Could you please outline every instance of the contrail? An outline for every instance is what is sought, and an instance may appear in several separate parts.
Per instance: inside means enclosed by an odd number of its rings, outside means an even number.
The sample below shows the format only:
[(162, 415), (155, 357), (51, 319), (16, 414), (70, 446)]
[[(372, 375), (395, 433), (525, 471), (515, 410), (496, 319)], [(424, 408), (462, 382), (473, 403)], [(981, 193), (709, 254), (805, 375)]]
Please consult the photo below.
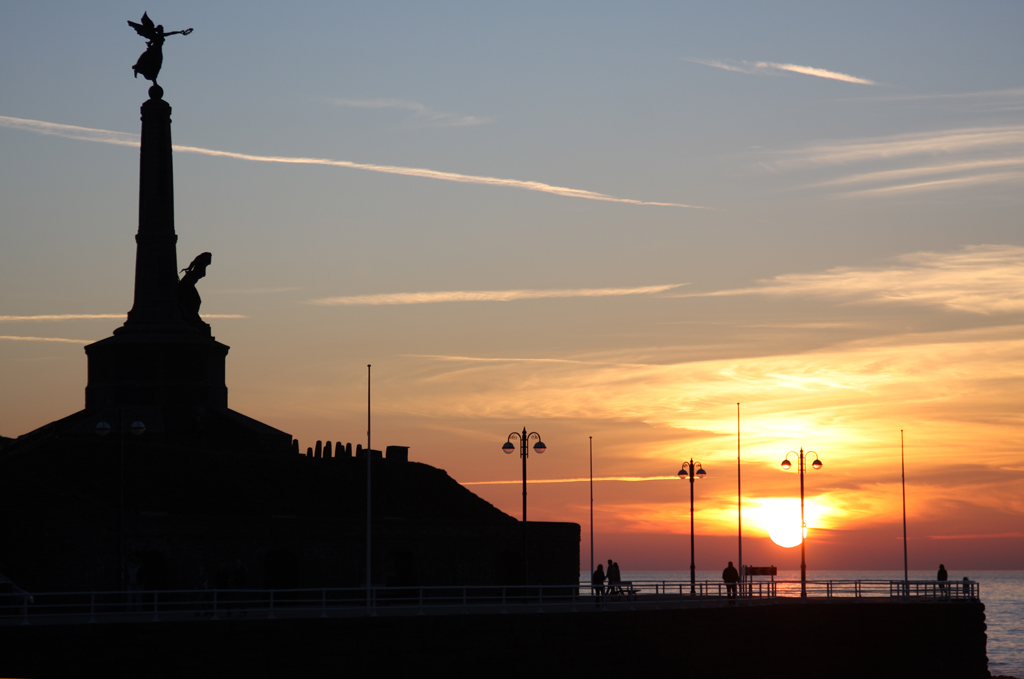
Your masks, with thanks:
[(93, 342), (95, 340), (84, 340), (65, 338), (30, 337), (22, 336), (0, 336), (0, 340), (17, 341), (55, 342), (85, 344)]
[(823, 78), (836, 80), (855, 84), (874, 85), (877, 84), (870, 80), (846, 74), (808, 66), (804, 66), (793, 64), (782, 64), (767, 62), (758, 62), (754, 65), (759, 68), (775, 69)]
[[(114, 319), (124, 319), (126, 316), (125, 312), (120, 314), (69, 314), (47, 315), (34, 315), (24, 316), (4, 315), (0, 316), (0, 322), (19, 321), (54, 321), (77, 320)], [(246, 316), (237, 314), (202, 314), (203, 318), (232, 319), (238, 319), (247, 318)]]
[(0, 316), (0, 322), (13, 321), (51, 321), (74, 320), (113, 319), (120, 319), (125, 318), (126, 314), (61, 314), (59, 315), (34, 315), (26, 316), (6, 315)]
[(493, 291), (463, 291), (404, 293), (392, 293), (326, 298), (310, 300), (308, 304), (327, 305), (392, 305), (474, 301), (508, 301), (534, 299), (618, 296), (649, 294), (661, 292), (679, 287), (684, 284), (673, 284), (630, 288), (569, 289), (559, 290), (515, 290)]
[[(174, 145), (173, 149), (178, 152), (230, 158), (255, 162), (342, 167), (391, 174), (426, 178), (463, 183), (487, 185), (528, 190), (575, 198), (635, 205), (709, 209), (705, 207), (678, 203), (643, 201), (616, 197), (591, 191), (555, 186), (539, 182), (460, 174), (421, 168), (381, 165), (317, 158), (270, 156), (262, 156), (186, 146)], [(138, 135), (52, 123), (42, 121), (0, 116), (0, 127), (4, 127), (72, 139), (126, 146), (139, 146)]]
[(750, 74), (765, 73), (773, 71), (784, 71), (855, 84), (876, 85), (874, 81), (842, 73), (814, 67), (794, 64), (788, 64), (769, 62), (740, 62), (741, 65), (736, 65), (715, 59), (686, 59), (690, 62), (730, 71)]

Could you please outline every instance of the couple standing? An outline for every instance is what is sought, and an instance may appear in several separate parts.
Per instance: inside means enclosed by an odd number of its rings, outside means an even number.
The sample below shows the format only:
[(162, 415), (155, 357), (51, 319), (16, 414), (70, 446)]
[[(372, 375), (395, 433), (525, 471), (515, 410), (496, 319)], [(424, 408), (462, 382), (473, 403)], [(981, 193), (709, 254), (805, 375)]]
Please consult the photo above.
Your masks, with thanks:
[(592, 576), (592, 584), (599, 601), (605, 590), (605, 583), (607, 579), (608, 593), (611, 594), (620, 587), (621, 577), (618, 564), (609, 559), (607, 573), (606, 573), (602, 564), (599, 564)]

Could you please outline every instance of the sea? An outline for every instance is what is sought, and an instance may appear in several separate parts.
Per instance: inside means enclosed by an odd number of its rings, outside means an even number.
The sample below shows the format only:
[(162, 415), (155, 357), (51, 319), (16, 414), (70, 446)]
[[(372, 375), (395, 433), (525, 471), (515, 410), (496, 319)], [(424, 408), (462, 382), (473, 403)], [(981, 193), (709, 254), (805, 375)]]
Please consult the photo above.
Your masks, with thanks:
[[(964, 572), (949, 570), (949, 581), (955, 582), (967, 577), (979, 584), (980, 598), (985, 607), (987, 630), (987, 645), (988, 667), (992, 676), (1006, 676), (1024, 679), (1024, 570), (1006, 571), (978, 571)], [(902, 580), (905, 574), (901, 571), (808, 571), (808, 580)], [(689, 582), (689, 571), (635, 571), (621, 569), (622, 580), (635, 582), (648, 581)], [(695, 572), (697, 580), (716, 581), (721, 580), (721, 571), (699, 571)], [(909, 580), (935, 580), (936, 572), (910, 570)], [(799, 581), (800, 571), (780, 570), (775, 579), (779, 581)], [(589, 581), (589, 575), (581, 574), (583, 581)]]

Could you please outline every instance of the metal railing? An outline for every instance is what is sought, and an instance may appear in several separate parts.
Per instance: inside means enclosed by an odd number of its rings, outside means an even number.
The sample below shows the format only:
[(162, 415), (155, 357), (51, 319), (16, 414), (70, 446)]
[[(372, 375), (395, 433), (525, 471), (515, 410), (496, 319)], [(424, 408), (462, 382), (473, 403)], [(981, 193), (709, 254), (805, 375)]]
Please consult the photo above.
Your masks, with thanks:
[[(333, 588), (261, 590), (191, 590), (36, 593), (30, 599), (18, 595), (0, 596), (0, 625), (183, 621), (403, 615), (647, 609), (743, 605), (769, 605), (800, 596), (800, 581), (746, 582), (736, 597), (730, 596), (725, 583), (718, 581), (695, 582), (693, 595), (690, 582), (663, 581), (624, 582), (617, 589), (606, 589), (599, 595), (587, 581), (568, 585)], [(834, 599), (866, 599), (893, 601), (935, 601), (978, 600), (980, 592), (977, 582), (894, 581), (884, 580), (827, 580), (807, 582), (808, 598), (820, 601)]]
[[(978, 599), (980, 595), (979, 583), (972, 581), (951, 581), (947, 582), (927, 581), (877, 580), (807, 580), (806, 585), (807, 597), (816, 599), (845, 598), (889, 598), (944, 601), (949, 600)], [(746, 583), (737, 583), (738, 598), (748, 599), (797, 598), (801, 597), (801, 582), (797, 580), (768, 580), (748, 579)], [(658, 596), (669, 594), (686, 597), (690, 597), (691, 583), (687, 581), (636, 581), (623, 584), (626, 592), (632, 591), (638, 597), (653, 595)], [(698, 598), (717, 598), (728, 597), (727, 585), (720, 581), (697, 581), (694, 585), (694, 596)], [(593, 588), (589, 583), (581, 582), (581, 587)]]

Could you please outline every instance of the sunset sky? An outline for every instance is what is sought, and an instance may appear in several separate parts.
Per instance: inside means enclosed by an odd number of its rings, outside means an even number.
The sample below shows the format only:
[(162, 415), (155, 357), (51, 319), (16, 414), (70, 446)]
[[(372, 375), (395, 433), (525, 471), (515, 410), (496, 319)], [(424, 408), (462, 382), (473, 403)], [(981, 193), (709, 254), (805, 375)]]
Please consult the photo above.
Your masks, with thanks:
[(539, 431), (549, 452), (529, 458), (529, 518), (582, 524), (581, 567), (589, 568), (588, 437), (593, 437), (597, 559), (616, 558), (625, 569), (686, 569), (689, 564), (689, 494), (675, 474), (691, 456), (709, 472), (696, 486), (698, 569), (715, 571), (736, 558), (737, 402), (742, 404), (744, 562), (796, 568), (800, 550), (776, 547), (766, 538), (769, 525), (799, 500), (799, 476), (778, 466), (788, 450), (814, 449), (825, 465), (807, 474), (808, 568), (901, 569), (900, 431), (906, 442), (910, 568), (1024, 569), (1024, 2), (477, 3), (0, 2), (0, 436), (15, 437), (84, 407), (85, 344), (109, 336), (131, 306), (137, 215), (139, 108), (150, 84), (130, 71), (146, 43), (125, 23), (147, 13), (167, 30), (196, 29), (167, 39), (159, 81), (172, 108), (179, 269), (204, 250), (214, 258), (200, 289), (203, 316), (228, 346), (229, 406), (313, 445), (317, 439), (366, 443), (366, 364), (373, 364), (373, 446), (409, 445), (411, 459), (439, 467), (506, 512), (521, 517), (520, 460), (499, 450), (511, 431)]

